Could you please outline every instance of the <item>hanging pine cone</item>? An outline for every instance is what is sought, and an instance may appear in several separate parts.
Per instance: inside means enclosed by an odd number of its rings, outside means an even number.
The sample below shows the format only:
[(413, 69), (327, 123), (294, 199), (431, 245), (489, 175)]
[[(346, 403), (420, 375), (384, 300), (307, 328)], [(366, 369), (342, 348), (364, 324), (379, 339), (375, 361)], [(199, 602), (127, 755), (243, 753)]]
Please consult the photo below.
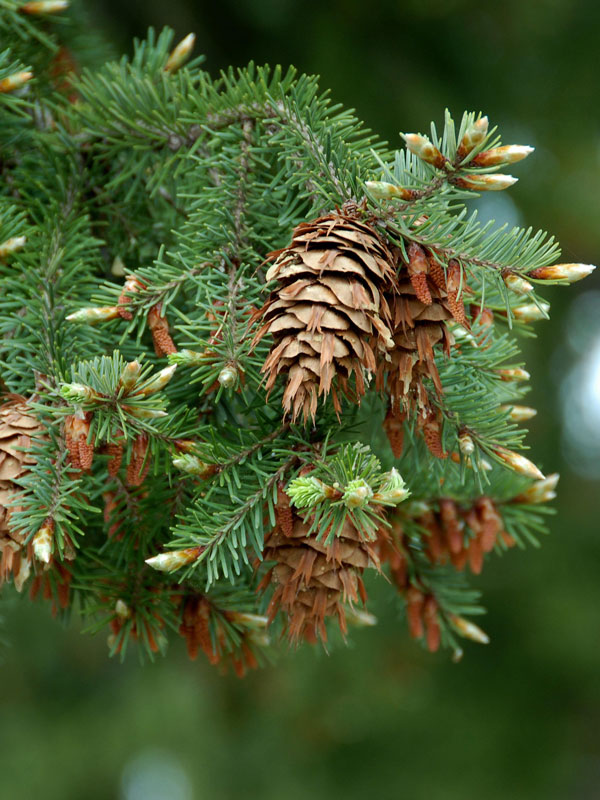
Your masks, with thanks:
[(441, 347), (448, 354), (454, 342), (445, 322), (452, 319), (469, 327), (460, 293), (460, 267), (454, 259), (450, 261), (445, 272), (432, 253), (428, 253), (419, 245), (413, 242), (407, 248), (408, 259), (405, 271), (401, 262), (396, 291), (387, 295), (392, 317), (392, 335), (394, 346), (386, 357), (379, 360), (375, 385), (380, 390), (386, 390), (390, 398), (390, 405), (385, 425), (395, 456), (399, 457), (402, 447), (401, 426), (408, 413), (417, 411), (429, 447), (436, 457), (445, 457), (440, 438), (433, 442), (435, 416), (423, 380), (431, 377), (437, 394), (443, 393), (440, 378), (435, 362), (435, 349)]
[(267, 391), (271, 390), (279, 373), (287, 375), (283, 404), (286, 414), (291, 413), (293, 421), (302, 413), (305, 422), (315, 417), (318, 396), (331, 394), (335, 410), (339, 414), (341, 410), (339, 391), (353, 402), (358, 402), (365, 391), (363, 370), (376, 371), (376, 349), (386, 350), (391, 347), (390, 311), (383, 292), (394, 287), (395, 271), (391, 252), (373, 228), (342, 211), (301, 224), (294, 230), (291, 245), (270, 255), (275, 261), (267, 273), (267, 280), (277, 279), (279, 284), (260, 312), (265, 321), (254, 340), (255, 344), (268, 332), (274, 337), (274, 344), (262, 369), (267, 375)]
[(12, 574), (19, 590), (29, 574), (31, 555), (23, 549), (24, 536), (11, 528), (10, 519), (15, 507), (9, 507), (9, 502), (20, 489), (16, 481), (27, 474), (29, 466), (36, 462), (21, 448), (30, 449), (32, 437), (41, 432), (43, 428), (39, 421), (33, 416), (25, 398), (18, 395), (11, 395), (0, 407), (0, 549), (1, 553), (0, 568), (0, 584)]
[(298, 643), (302, 638), (314, 644), (319, 637), (324, 643), (327, 639), (325, 618), (336, 617), (343, 635), (347, 630), (344, 604), (352, 605), (360, 600), (366, 603), (366, 593), (361, 575), (366, 567), (379, 568), (379, 561), (373, 542), (365, 541), (352, 523), (347, 519), (341, 534), (328, 545), (309, 534), (310, 525), (292, 511), (292, 515), (277, 513), (278, 524), (265, 540), (264, 560), (278, 562), (262, 579), (260, 588), (265, 589), (272, 583), (275, 587), (268, 609), (269, 622), (282, 610), (287, 617), (287, 632), (290, 642)]

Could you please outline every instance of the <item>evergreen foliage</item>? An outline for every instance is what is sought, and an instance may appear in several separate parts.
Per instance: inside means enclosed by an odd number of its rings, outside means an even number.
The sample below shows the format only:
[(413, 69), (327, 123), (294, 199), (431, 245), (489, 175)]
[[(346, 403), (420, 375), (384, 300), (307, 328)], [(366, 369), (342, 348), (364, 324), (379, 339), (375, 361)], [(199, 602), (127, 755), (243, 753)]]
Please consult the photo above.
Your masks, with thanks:
[[(5, 405), (20, 394), (43, 429), (30, 446), (30, 467), (7, 477), (0, 461), (0, 480), (14, 488), (2, 534), (3, 577), (43, 592), (66, 617), (73, 607), (92, 619), (91, 632), (110, 626), (110, 652), (124, 655), (133, 637), (141, 655), (164, 651), (169, 631), (182, 634), (193, 657), (200, 647), (213, 663), (231, 664), (239, 674), (267, 658), (273, 646), (265, 629), (274, 616), (257, 585), (265, 586), (264, 539), (275, 527), (284, 532), (292, 517), (306, 522), (315, 547), (332, 548), (349, 524), (371, 549), (372, 565), (391, 576), (411, 633), (434, 651), (441, 642), (460, 654), (457, 635), (485, 642), (485, 635), (464, 617), (482, 611), (463, 570), (480, 571), (483, 558), (538, 540), (555, 483), (523, 456), (526, 382), (516, 339), (548, 312), (536, 288), (557, 279), (568, 282), (591, 272), (578, 265), (549, 266), (560, 256), (557, 244), (543, 233), (483, 225), (464, 206), (479, 191), (506, 189), (513, 181), (499, 170), (528, 154), (529, 148), (503, 145), (482, 115), (465, 114), (458, 126), (447, 112), (441, 134), (405, 136), (407, 148), (393, 151), (320, 90), (316, 78), (253, 65), (212, 78), (198, 58), (189, 60), (189, 38), (174, 50), (170, 30), (135, 43), (133, 57), (106, 62), (104, 43), (92, 41), (83, 20), (56, 13), (65, 4), (0, 1), (0, 34), (11, 45), (0, 52), (0, 381)], [(392, 392), (385, 347), (372, 345), (383, 371), (364, 368), (362, 403), (343, 398), (340, 412), (324, 390), (314, 419), (293, 421), (282, 412), (283, 380), (266, 393), (262, 371), (272, 343), (269, 335), (257, 337), (268, 292), (267, 260), (287, 259), (295, 227), (333, 213), (356, 232), (361, 224), (394, 255), (395, 278), (382, 288), (382, 326), (394, 326), (394, 301), (430, 308), (434, 292), (437, 319), (428, 367), (404, 398)], [(348, 610), (348, 622), (373, 621), (356, 607)], [(419, 348), (412, 365), (426, 361)]]

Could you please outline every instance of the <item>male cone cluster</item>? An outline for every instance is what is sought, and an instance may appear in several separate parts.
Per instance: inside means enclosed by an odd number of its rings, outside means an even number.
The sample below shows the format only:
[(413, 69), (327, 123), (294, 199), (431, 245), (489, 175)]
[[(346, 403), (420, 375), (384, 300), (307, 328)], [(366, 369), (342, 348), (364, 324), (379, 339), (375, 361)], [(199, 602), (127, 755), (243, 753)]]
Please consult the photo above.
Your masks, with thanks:
[(379, 568), (379, 560), (372, 543), (365, 540), (348, 518), (344, 524), (341, 534), (328, 544), (309, 533), (310, 521), (304, 521), (290, 508), (287, 496), (280, 490), (278, 494), (277, 525), (266, 538), (263, 556), (265, 561), (277, 563), (263, 578), (260, 588), (265, 589), (272, 583), (275, 587), (268, 609), (270, 621), (282, 610), (287, 618), (287, 632), (290, 642), (297, 643), (303, 639), (312, 643), (327, 640), (326, 618), (336, 618), (344, 636), (347, 630), (345, 607), (361, 601), (366, 603), (366, 593), (361, 575), (367, 567)]
[[(505, 529), (502, 517), (495, 503), (489, 497), (483, 496), (475, 501), (471, 507), (463, 508), (450, 498), (440, 498), (438, 502), (438, 510), (429, 510), (417, 521), (428, 533), (425, 552), (431, 563), (435, 564), (450, 561), (457, 570), (463, 570), (467, 562), (473, 574), (479, 574), (482, 569), (485, 555), (493, 550), (500, 536), (505, 547), (512, 547), (516, 542)], [(468, 528), (470, 535), (465, 535)]]
[(374, 373), (378, 353), (391, 348), (390, 311), (384, 293), (395, 284), (395, 274), (392, 253), (374, 229), (348, 213), (340, 212), (303, 223), (294, 229), (291, 245), (270, 255), (274, 262), (267, 274), (267, 281), (277, 279), (279, 285), (260, 312), (265, 321), (253, 341), (258, 342), (267, 332), (273, 336), (274, 344), (263, 367), (267, 377), (267, 390), (271, 390), (280, 372), (288, 377), (283, 399), (284, 410), (295, 420), (301, 414), (305, 421), (314, 420), (319, 396), (331, 393), (335, 411), (340, 414), (339, 392), (357, 403), (365, 392), (363, 369)]
[(8, 506), (20, 489), (17, 481), (26, 475), (34, 461), (26, 451), (31, 447), (32, 437), (40, 434), (43, 428), (37, 419), (33, 416), (25, 398), (18, 395), (11, 395), (0, 407), (0, 584), (12, 574), (16, 585), (19, 590), (28, 576), (31, 559), (23, 550), (24, 536), (11, 527), (10, 520), (14, 506)]
[(388, 393), (390, 399), (388, 412), (384, 425), (395, 457), (401, 457), (403, 442), (403, 423), (409, 412), (417, 412), (417, 424), (431, 453), (438, 458), (446, 457), (441, 441), (440, 422), (422, 380), (430, 377), (438, 395), (443, 391), (435, 361), (435, 348), (441, 346), (447, 355), (454, 341), (446, 323), (452, 319), (465, 327), (469, 327), (461, 294), (462, 273), (457, 260), (451, 259), (445, 271), (433, 252), (429, 252), (413, 241), (407, 245), (405, 257), (399, 254), (398, 290), (388, 300), (392, 313), (394, 348), (390, 351), (388, 360), (380, 360), (375, 381), (377, 389)]

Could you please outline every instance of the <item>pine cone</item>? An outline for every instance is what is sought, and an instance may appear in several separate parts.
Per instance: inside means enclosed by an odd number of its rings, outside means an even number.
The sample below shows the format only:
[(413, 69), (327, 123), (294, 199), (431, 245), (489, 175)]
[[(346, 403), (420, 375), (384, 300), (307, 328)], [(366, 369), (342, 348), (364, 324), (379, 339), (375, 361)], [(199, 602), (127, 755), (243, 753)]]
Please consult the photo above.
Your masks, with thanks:
[[(267, 333), (273, 334), (275, 342), (262, 369), (268, 376), (266, 386), (269, 392), (280, 372), (288, 376), (283, 399), (284, 410), (295, 420), (301, 412), (305, 421), (315, 417), (318, 396), (331, 394), (335, 410), (339, 415), (341, 408), (338, 391), (356, 403), (365, 392), (363, 370), (376, 371), (376, 358), (373, 347), (384, 350), (392, 346), (389, 308), (383, 293), (394, 286), (395, 272), (391, 252), (373, 228), (345, 213), (334, 213), (295, 227), (290, 246), (271, 254), (275, 261), (267, 273), (267, 280), (278, 279), (279, 285), (259, 312), (266, 321), (253, 340), (255, 344)], [(354, 374), (353, 387), (349, 382)]]
[(19, 532), (10, 529), (10, 521), (11, 513), (14, 507), (9, 508), (8, 503), (20, 488), (16, 481), (27, 474), (28, 466), (36, 462), (21, 448), (29, 449), (31, 445), (31, 438), (42, 431), (44, 426), (33, 416), (25, 398), (18, 395), (12, 395), (0, 408), (0, 549), (1, 553), (0, 568), (0, 584), (13, 573), (16, 587), (20, 590), (29, 573), (30, 558), (22, 549), (24, 538)]
[(268, 535), (265, 542), (264, 560), (277, 562), (260, 584), (264, 590), (271, 582), (276, 587), (269, 605), (268, 614), (271, 622), (281, 609), (288, 617), (287, 631), (289, 640), (296, 644), (302, 637), (313, 644), (319, 638), (324, 642), (328, 639), (324, 618), (336, 616), (342, 633), (346, 634), (345, 602), (351, 606), (359, 600), (366, 603), (366, 593), (361, 576), (366, 567), (380, 567), (373, 543), (365, 541), (352, 523), (347, 519), (341, 535), (328, 546), (308, 533), (310, 526), (295, 514), (288, 535), (279, 525)]

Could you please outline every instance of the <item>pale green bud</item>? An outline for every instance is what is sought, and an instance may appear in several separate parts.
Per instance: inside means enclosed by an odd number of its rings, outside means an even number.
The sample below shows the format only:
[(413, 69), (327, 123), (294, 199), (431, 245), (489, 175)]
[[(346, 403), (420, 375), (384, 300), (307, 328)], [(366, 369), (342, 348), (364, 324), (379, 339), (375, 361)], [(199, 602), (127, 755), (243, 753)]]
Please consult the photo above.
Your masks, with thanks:
[(516, 183), (519, 180), (512, 175), (500, 174), (472, 174), (456, 179), (456, 184), (461, 187), (475, 191), (499, 191), (507, 189)]
[(238, 372), (236, 368), (230, 365), (228, 365), (223, 368), (219, 374), (218, 379), (219, 384), (226, 389), (232, 388), (236, 385), (238, 378)]
[(189, 453), (185, 453), (178, 456), (173, 459), (173, 465), (178, 469), (184, 472), (201, 477), (206, 477), (211, 474), (214, 474), (215, 466), (203, 462), (196, 456)]
[(179, 69), (188, 59), (194, 46), (196, 37), (194, 33), (190, 33), (174, 48), (169, 57), (164, 69), (168, 72), (173, 73)]
[(93, 307), (81, 309), (67, 316), (65, 320), (69, 321), (86, 323), (92, 325), (100, 322), (117, 318), (119, 315), (117, 306), (113, 307)]
[(61, 388), (61, 395), (66, 399), (74, 403), (93, 402), (98, 397), (95, 391), (89, 387), (79, 383), (71, 383), (69, 384), (64, 384)]
[(156, 419), (168, 416), (167, 412), (162, 410), (121, 404), (120, 408), (125, 412), (139, 419)]
[(167, 357), (169, 364), (178, 364), (190, 366), (206, 363), (207, 356), (204, 352), (194, 351), (187, 349), (183, 349), (173, 353), (169, 353)]
[(487, 116), (483, 116), (467, 128), (460, 143), (458, 150), (458, 156), (462, 159), (483, 141), (488, 134), (489, 122)]
[(462, 454), (466, 456), (469, 456), (473, 454), (475, 450), (475, 445), (471, 436), (467, 433), (461, 433), (458, 438), (459, 448)]
[(141, 396), (146, 396), (154, 393), (162, 389), (171, 379), (177, 368), (176, 364), (164, 368), (142, 385), (135, 394)]
[(127, 363), (123, 369), (119, 381), (120, 385), (127, 394), (135, 385), (139, 377), (142, 368), (140, 362), (136, 360)]
[(36, 558), (44, 563), (49, 564), (52, 554), (53, 536), (52, 526), (48, 525), (43, 525), (35, 534), (32, 541), (34, 554)]
[(345, 610), (347, 620), (349, 624), (359, 627), (371, 627), (376, 625), (378, 621), (376, 617), (371, 613), (356, 606), (353, 606), (346, 609)]
[(534, 463), (520, 454), (516, 453), (505, 448), (498, 448), (495, 452), (506, 464), (517, 472), (531, 478), (542, 480), (544, 479), (544, 475)]
[(22, 556), (18, 573), (14, 577), (14, 585), (19, 594), (22, 590), (24, 585), (31, 573), (31, 565), (28, 559)]
[(537, 410), (533, 408), (519, 405), (502, 405), (499, 410), (504, 412), (509, 411), (509, 417), (512, 421), (519, 422), (524, 422), (536, 416)]
[(323, 501), (331, 493), (331, 487), (329, 487), (317, 478), (309, 475), (299, 477), (290, 482), (286, 490), (291, 501), (296, 507), (301, 508), (309, 507)]
[(194, 561), (201, 555), (202, 547), (193, 547), (180, 550), (171, 551), (159, 554), (153, 557), (146, 559), (145, 562), (155, 570), (166, 572), (173, 572)]
[(552, 281), (567, 281), (571, 283), (581, 280), (591, 274), (596, 269), (595, 265), (572, 263), (574, 264), (561, 264), (537, 268), (530, 273), (531, 277), (536, 279)]
[(498, 369), (497, 373), (503, 381), (526, 381), (530, 379), (530, 374), (523, 368), (518, 367), (516, 368), (508, 368)]
[(490, 640), (488, 635), (483, 630), (473, 623), (457, 615), (449, 615), (449, 620), (457, 632), (464, 637), (481, 644), (488, 644)]
[(532, 322), (547, 318), (550, 307), (550, 303), (540, 302), (539, 305), (535, 304), (530, 304), (513, 308), (512, 312), (515, 318), (520, 321), (526, 323)]
[(407, 488), (402, 477), (395, 467), (390, 471), (382, 476), (383, 482), (381, 487), (374, 497), (376, 501), (396, 505), (402, 502), (411, 494)]
[(369, 501), (373, 496), (373, 489), (362, 479), (356, 479), (347, 484), (343, 493), (342, 500), (348, 508), (362, 508), (368, 505)]
[(114, 611), (117, 616), (123, 619), (129, 618), (131, 615), (131, 610), (124, 600), (119, 598), (116, 602)]
[(69, 5), (68, 0), (38, 0), (33, 2), (29, 2), (19, 7), (19, 12), (31, 15), (37, 15), (58, 13), (67, 9)]
[(516, 502), (532, 504), (536, 504), (548, 502), (556, 496), (555, 490), (560, 477), (558, 473), (553, 473), (542, 480), (538, 480), (527, 489), (515, 498)]
[(518, 294), (526, 294), (533, 291), (533, 285), (520, 276), (511, 272), (508, 272), (502, 276), (505, 284), (508, 289)]
[(21, 71), (6, 77), (0, 81), (0, 93), (7, 93), (19, 89), (35, 76), (31, 71)]
[(502, 164), (509, 164), (517, 162), (527, 157), (530, 153), (534, 151), (534, 147), (517, 145), (510, 145), (493, 148), (480, 153), (476, 156), (471, 163), (484, 167), (494, 166)]
[(402, 134), (407, 147), (412, 153), (422, 160), (438, 168), (444, 167), (446, 159), (427, 137), (417, 134)]
[(372, 196), (377, 199), (386, 199), (395, 198), (407, 201), (413, 198), (413, 191), (409, 189), (386, 182), (380, 181), (366, 181), (365, 186)]
[(4, 258), (10, 254), (23, 248), (27, 241), (26, 236), (18, 236), (9, 239), (2, 243), (0, 243), (0, 258)]

